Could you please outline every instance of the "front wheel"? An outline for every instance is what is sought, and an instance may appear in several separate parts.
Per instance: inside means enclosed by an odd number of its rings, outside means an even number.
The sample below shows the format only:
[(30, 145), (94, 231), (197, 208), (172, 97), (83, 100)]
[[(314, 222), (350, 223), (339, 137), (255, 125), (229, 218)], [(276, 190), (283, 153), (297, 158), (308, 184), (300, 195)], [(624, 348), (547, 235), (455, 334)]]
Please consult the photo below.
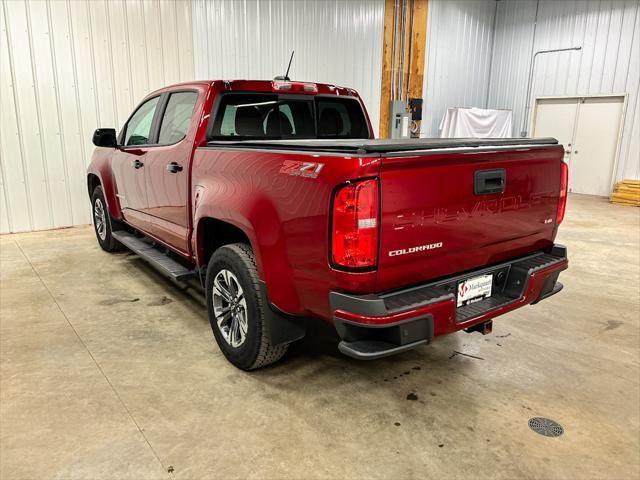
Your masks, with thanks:
[(216, 342), (227, 359), (234, 365), (243, 370), (253, 370), (277, 361), (286, 353), (288, 345), (272, 346), (269, 339), (268, 328), (265, 317), (265, 309), (270, 307), (262, 303), (259, 288), (259, 281), (254, 254), (248, 245), (240, 243), (223, 246), (214, 252), (208, 264), (206, 279), (206, 292), (208, 315)]
[(96, 234), (97, 239), (102, 249), (108, 252), (114, 252), (122, 250), (124, 248), (112, 235), (114, 228), (118, 230), (118, 225), (111, 217), (107, 208), (107, 204), (105, 199), (103, 190), (101, 186), (97, 186), (94, 190), (92, 197), (92, 209), (94, 229)]

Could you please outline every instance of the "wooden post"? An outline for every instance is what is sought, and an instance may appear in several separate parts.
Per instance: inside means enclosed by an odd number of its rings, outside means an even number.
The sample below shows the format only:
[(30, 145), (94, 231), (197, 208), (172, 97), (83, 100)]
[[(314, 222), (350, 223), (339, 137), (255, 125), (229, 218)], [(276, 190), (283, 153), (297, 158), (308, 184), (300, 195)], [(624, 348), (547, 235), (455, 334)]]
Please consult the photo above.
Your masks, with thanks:
[(381, 89), (379, 138), (389, 138), (390, 104), (393, 95), (391, 89), (392, 79), (398, 84), (400, 80), (404, 79), (404, 91), (402, 95), (406, 98), (421, 98), (424, 78), (428, 0), (409, 0), (406, 17), (405, 50), (400, 53), (401, 38), (396, 38), (396, 66), (399, 62), (399, 58), (404, 58), (405, 71), (394, 71), (393, 47), (395, 22), (394, 13), (394, 6), (397, 6), (397, 15), (402, 15), (402, 0), (385, 0), (383, 59)]
[(411, 54), (410, 67), (411, 69), (408, 88), (408, 98), (422, 98), (423, 94), (423, 88), (425, 61), (428, 3), (428, 0), (413, 0), (413, 19), (411, 43)]
[(391, 83), (392, 79), (393, 57), (394, 13), (394, 2), (398, 0), (385, 0), (384, 29), (382, 74), (381, 89), (380, 112), (379, 138), (388, 138), (389, 134), (388, 130), (390, 118)]

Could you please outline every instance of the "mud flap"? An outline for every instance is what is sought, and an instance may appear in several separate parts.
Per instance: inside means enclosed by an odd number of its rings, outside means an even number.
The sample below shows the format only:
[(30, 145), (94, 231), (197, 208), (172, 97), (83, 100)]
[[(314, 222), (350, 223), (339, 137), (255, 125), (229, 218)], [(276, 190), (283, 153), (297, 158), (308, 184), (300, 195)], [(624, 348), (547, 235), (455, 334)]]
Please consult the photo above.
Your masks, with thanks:
[(260, 280), (260, 293), (263, 305), (265, 306), (264, 310), (265, 318), (268, 328), (268, 334), (271, 345), (276, 346), (293, 342), (302, 339), (306, 333), (306, 318), (287, 314), (278, 310), (275, 306), (272, 305), (269, 299), (266, 286), (264, 282)]

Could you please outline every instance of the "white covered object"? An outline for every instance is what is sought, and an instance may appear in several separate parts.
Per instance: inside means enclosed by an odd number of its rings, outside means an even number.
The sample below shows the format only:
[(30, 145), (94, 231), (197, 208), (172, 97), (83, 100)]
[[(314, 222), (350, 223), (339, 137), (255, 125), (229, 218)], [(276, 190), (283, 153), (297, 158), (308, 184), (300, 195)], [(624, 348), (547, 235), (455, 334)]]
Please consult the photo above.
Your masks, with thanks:
[(439, 128), (441, 138), (508, 138), (512, 137), (512, 110), (500, 110), (473, 108), (457, 108), (449, 108), (444, 116)]

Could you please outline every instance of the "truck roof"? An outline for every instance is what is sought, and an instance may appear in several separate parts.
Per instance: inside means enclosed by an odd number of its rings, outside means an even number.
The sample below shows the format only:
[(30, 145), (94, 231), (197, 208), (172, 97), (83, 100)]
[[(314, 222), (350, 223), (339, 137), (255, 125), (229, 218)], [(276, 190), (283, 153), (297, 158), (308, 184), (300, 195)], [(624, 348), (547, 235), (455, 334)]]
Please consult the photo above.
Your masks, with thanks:
[(281, 83), (286, 83), (312, 85), (318, 90), (312, 93), (325, 94), (359, 96), (354, 89), (335, 85), (315, 82), (294, 80), (250, 80), (240, 79), (228, 80), (218, 79), (216, 80), (198, 80), (174, 84), (163, 87), (154, 91), (149, 94), (150, 95), (169, 90), (173, 90), (177, 87), (186, 87), (198, 85), (213, 85), (218, 82), (225, 85), (227, 90), (234, 91), (249, 91), (270, 92), (274, 91), (274, 82)]

